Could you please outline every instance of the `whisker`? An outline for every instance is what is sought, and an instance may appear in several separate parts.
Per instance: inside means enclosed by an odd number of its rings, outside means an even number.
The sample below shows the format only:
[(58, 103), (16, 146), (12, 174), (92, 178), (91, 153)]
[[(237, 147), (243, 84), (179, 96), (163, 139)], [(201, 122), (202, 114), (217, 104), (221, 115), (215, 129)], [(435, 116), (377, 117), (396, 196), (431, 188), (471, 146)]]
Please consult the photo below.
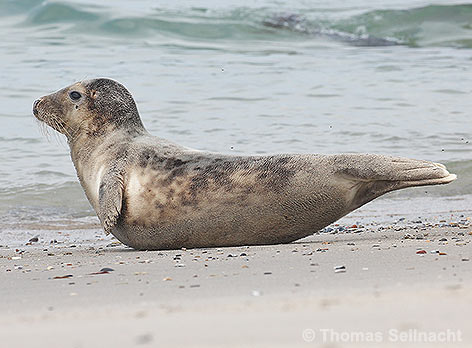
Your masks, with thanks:
[(62, 136), (61, 138), (60, 135), (61, 134), (62, 134), (61, 130), (62, 131), (65, 133), (67, 133), (67, 131), (65, 131), (64, 127), (60, 121), (56, 116), (52, 116), (51, 119), (54, 124), (54, 128), (57, 129), (57, 132), (55, 132), (55, 139), (58, 144), (63, 145), (64, 145)]
[[(77, 127), (75, 131), (66, 124), (57, 116), (53, 114), (49, 114), (51, 115), (47, 115), (48, 123), (37, 119), (36, 120), (39, 125), (40, 132), (44, 135), (49, 142), (51, 141), (51, 137), (54, 137), (55, 142), (61, 145), (64, 145), (64, 138), (59, 135), (65, 135), (67, 139), (67, 142), (72, 142), (76, 140), (83, 131), (87, 132), (87, 120), (82, 120)], [(51, 128), (56, 131), (51, 133)], [(79, 128), (82, 132), (78, 132)]]
[(36, 120), (40, 133), (46, 138), (49, 143), (50, 139), (50, 136), (49, 129), (47, 126), (44, 122), (37, 119)]

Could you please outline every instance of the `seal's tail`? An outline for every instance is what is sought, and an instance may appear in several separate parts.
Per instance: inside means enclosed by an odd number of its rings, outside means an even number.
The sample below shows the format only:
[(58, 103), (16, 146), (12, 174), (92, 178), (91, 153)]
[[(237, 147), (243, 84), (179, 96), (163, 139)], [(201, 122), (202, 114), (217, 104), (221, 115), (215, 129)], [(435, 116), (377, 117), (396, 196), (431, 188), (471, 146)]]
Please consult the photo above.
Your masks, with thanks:
[(346, 179), (352, 186), (353, 191), (352, 204), (358, 207), (385, 193), (396, 190), (409, 187), (431, 185), (446, 184), (456, 180), (456, 174), (450, 174), (444, 165), (432, 162), (405, 158), (379, 155), (360, 154), (335, 155), (335, 166), (338, 170), (336, 174)]

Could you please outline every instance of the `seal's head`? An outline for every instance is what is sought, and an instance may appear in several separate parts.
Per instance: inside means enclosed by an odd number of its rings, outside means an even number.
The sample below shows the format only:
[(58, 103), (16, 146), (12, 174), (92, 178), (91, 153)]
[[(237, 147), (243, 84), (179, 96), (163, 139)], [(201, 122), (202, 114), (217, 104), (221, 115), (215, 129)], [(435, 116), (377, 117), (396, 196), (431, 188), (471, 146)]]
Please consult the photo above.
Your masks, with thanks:
[(133, 132), (144, 130), (137, 108), (132, 96), (124, 86), (114, 80), (102, 78), (74, 83), (70, 86), (36, 100), (33, 105), (33, 114), (39, 120), (44, 122), (57, 131), (67, 136), (68, 140), (72, 141), (80, 134), (97, 137), (116, 130), (121, 130)]

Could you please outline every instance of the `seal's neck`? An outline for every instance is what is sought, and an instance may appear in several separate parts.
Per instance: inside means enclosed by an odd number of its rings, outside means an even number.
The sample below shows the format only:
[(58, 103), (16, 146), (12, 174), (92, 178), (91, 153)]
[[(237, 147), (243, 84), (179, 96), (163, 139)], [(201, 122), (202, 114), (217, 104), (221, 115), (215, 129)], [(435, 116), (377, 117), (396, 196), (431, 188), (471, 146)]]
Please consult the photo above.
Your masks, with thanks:
[(104, 172), (119, 161), (124, 159), (126, 161), (135, 140), (135, 139), (148, 133), (143, 129), (138, 132), (127, 132), (122, 129), (118, 130), (108, 130), (101, 135), (97, 136), (93, 136), (86, 134), (81, 134), (69, 141), (70, 152), (71, 158), (76, 170), (77, 176), (91, 204), (96, 208), (98, 203), (98, 189)]
[(80, 170), (84, 165), (88, 166), (92, 165), (97, 159), (103, 155), (108, 155), (113, 154), (114, 157), (119, 157), (124, 155), (124, 148), (133, 143), (134, 139), (148, 134), (144, 127), (137, 127), (130, 129), (121, 127), (118, 129), (112, 126), (104, 126), (101, 132), (96, 134), (92, 134), (84, 132), (68, 139), (70, 150), (72, 160), (77, 170), (79, 177), (81, 173)]

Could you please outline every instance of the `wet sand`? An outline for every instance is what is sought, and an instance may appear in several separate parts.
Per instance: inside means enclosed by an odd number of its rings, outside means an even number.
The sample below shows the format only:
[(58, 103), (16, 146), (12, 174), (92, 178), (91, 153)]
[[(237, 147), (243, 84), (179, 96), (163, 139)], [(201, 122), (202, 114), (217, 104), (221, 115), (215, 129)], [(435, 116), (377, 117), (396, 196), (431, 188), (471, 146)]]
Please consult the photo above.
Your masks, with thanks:
[[(327, 229), (299, 242), (285, 245), (163, 251), (135, 251), (103, 236), (99, 229), (41, 231), (40, 238), (19, 247), (0, 246), (0, 335), (2, 347), (146, 347), (291, 346), (318, 346), (333, 347), (377, 345), (390, 346), (472, 346), (472, 327), (470, 320), (472, 309), (472, 225), (464, 213), (456, 213), (448, 220), (436, 216), (437, 222), (416, 221), (390, 215), (392, 224), (350, 225), (360, 217), (354, 215)], [(77, 234), (82, 236), (78, 243)]]

